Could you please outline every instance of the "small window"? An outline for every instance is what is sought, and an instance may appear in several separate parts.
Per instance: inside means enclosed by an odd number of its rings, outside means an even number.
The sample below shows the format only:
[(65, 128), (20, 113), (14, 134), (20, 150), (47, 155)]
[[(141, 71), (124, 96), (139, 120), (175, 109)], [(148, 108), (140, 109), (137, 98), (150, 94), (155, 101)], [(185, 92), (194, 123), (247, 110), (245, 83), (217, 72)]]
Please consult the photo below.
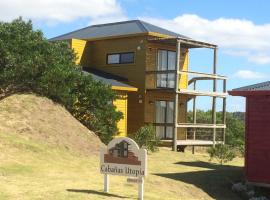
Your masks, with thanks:
[(126, 53), (122, 53), (112, 54), (108, 54), (107, 57), (107, 64), (123, 64), (134, 63), (134, 52), (128, 52)]
[(120, 57), (120, 63), (133, 63), (134, 61), (134, 53), (122, 53)]
[(109, 54), (107, 58), (108, 64), (119, 64), (120, 60), (120, 54)]

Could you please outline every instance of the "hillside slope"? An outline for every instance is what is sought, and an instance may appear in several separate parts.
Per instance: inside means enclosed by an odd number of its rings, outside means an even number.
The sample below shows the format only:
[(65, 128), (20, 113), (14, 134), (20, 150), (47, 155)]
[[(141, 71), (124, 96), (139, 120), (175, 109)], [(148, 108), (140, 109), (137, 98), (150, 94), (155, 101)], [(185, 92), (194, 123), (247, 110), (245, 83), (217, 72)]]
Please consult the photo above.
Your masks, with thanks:
[(99, 138), (80, 123), (67, 111), (61, 106), (46, 98), (30, 94), (22, 94), (18, 95), (14, 95), (6, 98), (0, 102), (0, 132), (3, 137), (14, 137), (30, 141), (40, 142), (49, 146), (54, 147), (64, 148), (69, 151), (76, 153), (89, 155), (98, 153), (102, 143), (100, 142)]

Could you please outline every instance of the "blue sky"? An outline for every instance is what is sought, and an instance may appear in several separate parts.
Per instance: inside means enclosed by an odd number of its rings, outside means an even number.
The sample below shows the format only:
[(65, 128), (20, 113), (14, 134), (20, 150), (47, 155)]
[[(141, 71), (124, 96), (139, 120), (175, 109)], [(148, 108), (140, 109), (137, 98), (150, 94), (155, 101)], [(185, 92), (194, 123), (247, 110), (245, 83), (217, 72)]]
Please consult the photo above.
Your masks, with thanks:
[[(35, 28), (42, 30), (47, 38), (72, 31), (93, 24), (110, 22), (133, 19), (140, 19), (185, 35), (197, 39), (214, 43), (219, 45), (218, 66), (218, 73), (229, 77), (228, 84), (228, 89), (265, 81), (269, 80), (270, 74), (270, 17), (269, 12), (270, 4), (270, 0), (262, 0), (258, 1), (250, 0), (220, 0), (216, 1), (212, 0), (206, 0), (202, 1), (196, 0), (89, 0), (48, 0), (44, 1), (38, 0), (11, 0), (7, 1), (0, 1), (0, 21), (9, 21), (21, 15), (26, 19), (32, 19)], [(211, 51), (206, 50), (192, 50), (190, 57), (191, 58), (190, 65), (191, 69), (198, 71), (207, 72), (211, 69), (212, 63)], [(245, 107), (244, 99), (236, 97), (228, 97), (228, 111), (243, 111)], [(199, 107), (205, 109), (209, 99), (203, 98)]]

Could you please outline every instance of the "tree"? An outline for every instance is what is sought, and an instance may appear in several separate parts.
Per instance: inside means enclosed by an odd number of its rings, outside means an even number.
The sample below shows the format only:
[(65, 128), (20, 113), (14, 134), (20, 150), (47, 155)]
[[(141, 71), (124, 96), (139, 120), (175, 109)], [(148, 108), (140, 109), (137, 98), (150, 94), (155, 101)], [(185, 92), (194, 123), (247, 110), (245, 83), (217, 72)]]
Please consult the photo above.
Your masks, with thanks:
[(67, 42), (48, 42), (41, 31), (34, 31), (32, 25), (31, 21), (25, 22), (20, 18), (8, 23), (0, 22), (0, 98), (4, 98), (9, 95), (20, 92), (32, 92), (42, 96), (46, 96), (54, 101), (63, 105), (81, 122), (90, 129), (96, 132), (103, 142), (107, 143), (117, 131), (117, 122), (122, 118), (122, 113), (116, 111), (115, 107), (111, 102), (116, 98), (116, 94), (112, 91), (110, 87), (100, 82), (94, 81), (91, 76), (83, 73), (80, 66), (75, 65), (75, 55)]

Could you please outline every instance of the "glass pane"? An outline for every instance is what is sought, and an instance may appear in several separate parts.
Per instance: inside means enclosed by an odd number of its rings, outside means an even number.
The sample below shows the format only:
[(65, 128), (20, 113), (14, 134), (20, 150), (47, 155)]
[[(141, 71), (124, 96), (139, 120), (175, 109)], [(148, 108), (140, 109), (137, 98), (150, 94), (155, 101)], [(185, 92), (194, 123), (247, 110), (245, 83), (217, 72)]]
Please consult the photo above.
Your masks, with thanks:
[(167, 70), (167, 51), (165, 50), (158, 50), (158, 67), (157, 69), (158, 71)]
[(166, 139), (172, 139), (173, 137), (173, 127), (166, 127)]
[(165, 127), (163, 126), (156, 126), (156, 137), (160, 139), (164, 139), (165, 137)]
[(173, 119), (174, 109), (174, 102), (167, 102), (167, 106), (166, 121), (168, 123), (173, 123)]
[(119, 64), (120, 60), (120, 55), (118, 54), (109, 54), (107, 60), (108, 64)]
[(167, 74), (157, 74), (157, 87), (167, 87)]
[(168, 78), (167, 83), (168, 81), (167, 87), (170, 88), (174, 88), (175, 86), (175, 74), (171, 73), (170, 73), (166, 75), (168, 76)]
[(121, 57), (120, 63), (133, 63), (134, 61), (134, 53), (123, 53), (122, 52)]
[(175, 68), (176, 60), (176, 53), (172, 51), (168, 51), (168, 70), (175, 70), (176, 66)]
[(156, 123), (165, 123), (165, 118), (166, 106), (166, 102), (164, 101), (156, 101)]

